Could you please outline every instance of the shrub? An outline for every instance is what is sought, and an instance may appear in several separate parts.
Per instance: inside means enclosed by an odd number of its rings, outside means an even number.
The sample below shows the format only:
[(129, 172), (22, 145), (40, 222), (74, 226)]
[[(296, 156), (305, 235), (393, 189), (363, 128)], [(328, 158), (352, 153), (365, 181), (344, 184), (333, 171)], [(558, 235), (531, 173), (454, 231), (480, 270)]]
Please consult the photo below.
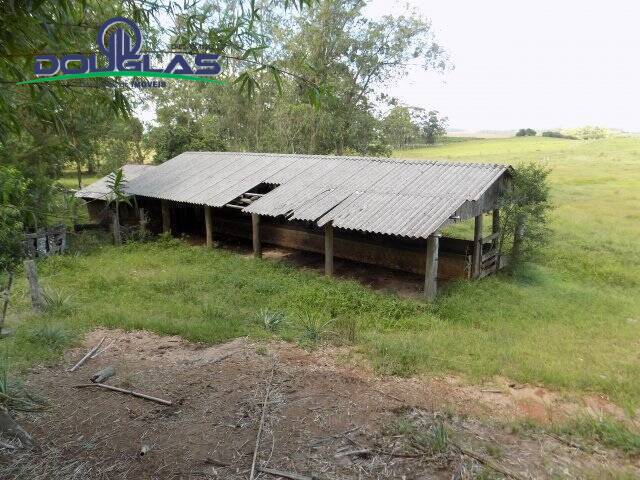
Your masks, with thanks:
[(302, 329), (301, 342), (307, 344), (314, 344), (320, 341), (325, 335), (327, 331), (327, 327), (331, 321), (323, 321), (318, 315), (308, 314), (302, 317), (300, 323)]
[(23, 384), (14, 379), (9, 377), (8, 370), (8, 361), (6, 355), (0, 358), (0, 411), (4, 409), (12, 411), (25, 411), (25, 412), (42, 410), (46, 405), (46, 400), (42, 397), (36, 395), (27, 390)]
[(576, 140), (578, 140), (578, 138), (574, 136), (570, 135), (567, 135), (557, 131), (546, 131), (542, 133), (542, 137), (558, 138)]
[(45, 302), (45, 310), (48, 312), (61, 315), (68, 315), (72, 313), (75, 307), (70, 296), (65, 296), (56, 291), (45, 291), (43, 295)]
[[(530, 162), (521, 165), (514, 171), (512, 185), (504, 194), (500, 201), (502, 207), (501, 228), (502, 233), (499, 244), (500, 251), (504, 253), (510, 245), (511, 257), (510, 267), (512, 271), (531, 259), (549, 239), (548, 214), (550, 208), (548, 176), (551, 170), (546, 166), (535, 162)], [(519, 236), (521, 241), (515, 241), (515, 236)]]
[(286, 316), (282, 312), (267, 310), (269, 309), (261, 309), (259, 313), (256, 316), (255, 321), (264, 328), (269, 331), (274, 332), (280, 328), (284, 324)]
[(516, 134), (517, 137), (530, 136), (536, 136), (537, 134), (538, 133), (534, 130), (530, 128), (526, 128), (525, 130), (524, 128), (519, 130), (518, 131)]
[(585, 126), (577, 128), (573, 129), (570, 129), (563, 131), (564, 134), (575, 137), (579, 139), (602, 139), (611, 136), (611, 132), (606, 128), (590, 126)]

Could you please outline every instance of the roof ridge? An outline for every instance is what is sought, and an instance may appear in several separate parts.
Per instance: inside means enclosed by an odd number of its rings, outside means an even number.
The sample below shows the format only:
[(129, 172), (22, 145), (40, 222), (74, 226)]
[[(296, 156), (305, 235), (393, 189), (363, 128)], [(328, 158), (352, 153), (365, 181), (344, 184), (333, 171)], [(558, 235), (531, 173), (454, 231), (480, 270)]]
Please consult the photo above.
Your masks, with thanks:
[(371, 161), (383, 163), (397, 163), (422, 164), (468, 166), (472, 166), (492, 168), (501, 167), (507, 169), (512, 166), (508, 164), (452, 161), (441, 159), (431, 159), (427, 158), (421, 159), (415, 159), (388, 157), (378, 157), (320, 154), (303, 154), (289, 153), (267, 152), (252, 152), (230, 151), (185, 151), (178, 155), (192, 154), (205, 155), (226, 155), (253, 156), (287, 157), (314, 158), (322, 158), (355, 161)]

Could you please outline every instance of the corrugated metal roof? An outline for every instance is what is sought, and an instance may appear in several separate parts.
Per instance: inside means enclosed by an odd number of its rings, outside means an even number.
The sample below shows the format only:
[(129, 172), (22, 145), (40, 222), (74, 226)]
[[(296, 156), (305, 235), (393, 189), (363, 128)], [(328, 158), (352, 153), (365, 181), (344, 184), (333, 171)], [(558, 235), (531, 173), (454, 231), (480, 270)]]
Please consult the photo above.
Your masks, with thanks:
[[(110, 200), (110, 191), (107, 185), (107, 182), (111, 175), (108, 175), (75, 193), (76, 198)], [(144, 173), (156, 167), (150, 165), (129, 164), (123, 166), (123, 177), (127, 183)], [(126, 187), (124, 191), (128, 191)]]
[(334, 227), (417, 238), (426, 238), (445, 223), (465, 202), (477, 200), (510, 168), (505, 165), (406, 160), (383, 158), (223, 152), (186, 152), (146, 172), (128, 183), (127, 192), (136, 195), (215, 207), (221, 207), (261, 183), (277, 185), (275, 189), (242, 210), (272, 217), (283, 215), (291, 219), (316, 222), (320, 226), (333, 222)]

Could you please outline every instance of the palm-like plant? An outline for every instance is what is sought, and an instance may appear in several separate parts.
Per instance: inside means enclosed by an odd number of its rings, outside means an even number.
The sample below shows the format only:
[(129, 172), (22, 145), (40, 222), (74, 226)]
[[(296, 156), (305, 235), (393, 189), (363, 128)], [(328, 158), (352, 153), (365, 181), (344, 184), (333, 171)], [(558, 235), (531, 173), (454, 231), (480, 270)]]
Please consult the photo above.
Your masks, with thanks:
[(109, 205), (114, 204), (113, 225), (114, 244), (118, 246), (122, 245), (122, 240), (120, 230), (119, 208), (121, 203), (131, 205), (128, 195), (125, 193), (126, 181), (122, 168), (121, 168), (110, 175), (106, 182), (109, 192), (107, 199)]

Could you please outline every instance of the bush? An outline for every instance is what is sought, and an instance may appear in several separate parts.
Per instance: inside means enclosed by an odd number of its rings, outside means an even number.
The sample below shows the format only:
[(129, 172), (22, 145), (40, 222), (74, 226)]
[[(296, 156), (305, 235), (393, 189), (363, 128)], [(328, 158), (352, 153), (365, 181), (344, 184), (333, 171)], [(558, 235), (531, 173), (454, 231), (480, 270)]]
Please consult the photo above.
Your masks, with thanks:
[(562, 132), (566, 135), (575, 137), (578, 139), (586, 139), (584, 140), (592, 139), (603, 139), (611, 136), (611, 132), (606, 128), (590, 126), (578, 127), (580, 128), (570, 129)]
[(276, 311), (272, 311), (268, 309), (261, 309), (259, 313), (255, 316), (255, 322), (265, 329), (269, 331), (274, 332), (278, 330), (285, 322), (285, 315), (281, 312)]
[(517, 137), (530, 136), (536, 136), (537, 134), (538, 133), (534, 130), (530, 128), (525, 128), (527, 129), (520, 129), (516, 134)]
[[(546, 166), (535, 162), (530, 162), (521, 165), (514, 171), (512, 185), (503, 196), (500, 201), (502, 207), (500, 249), (503, 253), (510, 246), (511, 254), (510, 268), (513, 270), (532, 258), (548, 240), (550, 232), (548, 226), (548, 213), (550, 209), (548, 176), (551, 170)], [(514, 241), (517, 228), (520, 228), (521, 242)]]
[(23, 248), (22, 243), (24, 227), (23, 221), (26, 214), (25, 198), (27, 198), (28, 184), (27, 180), (14, 167), (0, 167), (0, 271), (12, 271), (23, 255)]
[(546, 131), (541, 134), (543, 137), (558, 138), (576, 140), (578, 140), (578, 138), (574, 136), (564, 134), (560, 132), (556, 131)]

